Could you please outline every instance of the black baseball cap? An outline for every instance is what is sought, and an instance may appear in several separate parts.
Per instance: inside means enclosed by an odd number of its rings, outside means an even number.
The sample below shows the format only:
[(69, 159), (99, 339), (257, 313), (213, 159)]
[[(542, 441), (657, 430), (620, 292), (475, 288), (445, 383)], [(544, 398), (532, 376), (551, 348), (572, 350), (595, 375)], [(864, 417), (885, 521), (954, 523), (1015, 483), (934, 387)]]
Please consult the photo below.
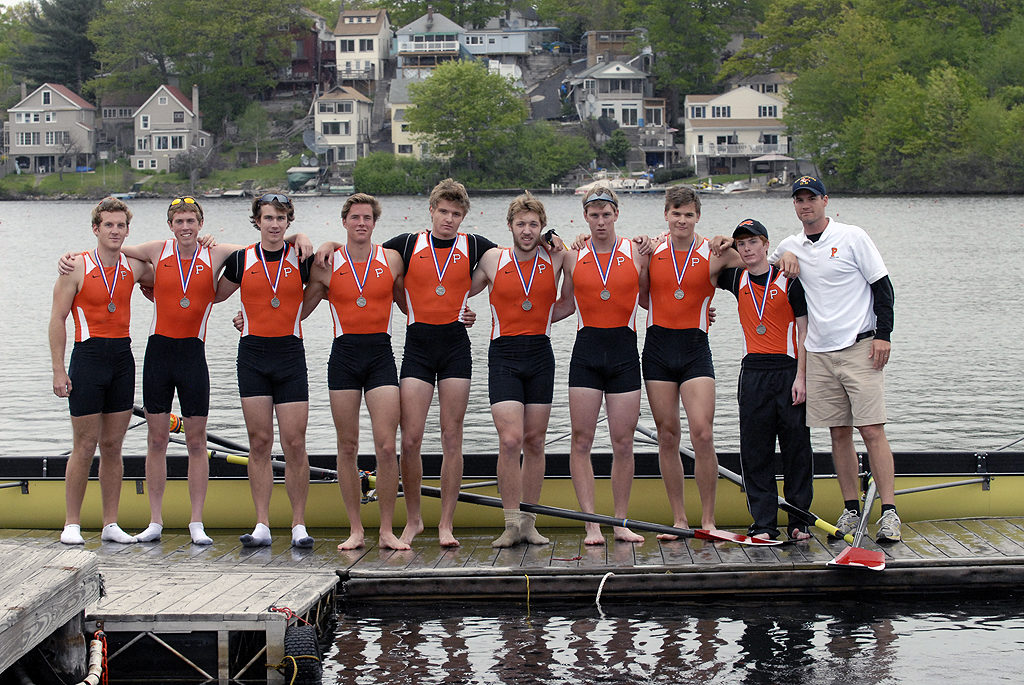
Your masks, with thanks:
[(824, 196), (828, 194), (822, 181), (815, 177), (807, 175), (803, 175), (792, 184), (792, 195), (795, 195), (798, 191), (806, 189), (819, 196)]
[(753, 219), (745, 219), (738, 224), (734, 230), (732, 236), (735, 239), (746, 235), (761, 236), (768, 240), (768, 232), (764, 225), (758, 221)]

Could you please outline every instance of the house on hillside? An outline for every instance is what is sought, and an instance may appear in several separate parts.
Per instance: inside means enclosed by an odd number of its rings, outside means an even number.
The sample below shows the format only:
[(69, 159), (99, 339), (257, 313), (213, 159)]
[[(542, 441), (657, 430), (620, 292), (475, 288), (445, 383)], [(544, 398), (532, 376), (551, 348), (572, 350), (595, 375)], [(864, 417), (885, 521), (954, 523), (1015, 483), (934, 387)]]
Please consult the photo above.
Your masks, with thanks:
[(323, 86), (332, 83), (333, 73), (330, 67), (335, 61), (334, 50), (335, 46), (333, 36), (327, 20), (315, 12), (299, 7), (298, 12), (298, 20), (285, 28), (291, 42), (290, 62), (278, 71), (276, 92), (310, 93), (318, 85)]
[(201, 128), (201, 114), (198, 108), (199, 88), (194, 85), (192, 89), (192, 99), (187, 98), (176, 86), (162, 85), (134, 112), (135, 151), (130, 158), (132, 169), (168, 172), (173, 158), (193, 148), (208, 152), (212, 147), (212, 135)]
[(318, 146), (326, 147), (326, 164), (351, 163), (369, 154), (372, 100), (353, 88), (345, 86), (336, 86), (330, 90), (316, 98), (313, 104), (316, 138)]
[(386, 68), (391, 55), (394, 34), (387, 11), (382, 9), (368, 9), (364, 10), (344, 10), (340, 12), (337, 24), (334, 29), (336, 83), (342, 85), (352, 85), (372, 92), (364, 83), (381, 80), (386, 77), (388, 72)]
[(430, 8), (426, 14), (398, 30), (396, 36), (397, 76), (403, 78), (423, 78), (429, 75), (437, 65), (446, 61), (461, 59), (473, 59), (472, 55), (466, 48), (464, 44), (465, 29), (443, 15)]
[(582, 41), (586, 49), (587, 67), (593, 67), (601, 62), (622, 61), (627, 60), (637, 54), (638, 47), (648, 46), (647, 29), (637, 28), (638, 29), (590, 31), (583, 34)]
[(685, 153), (699, 175), (757, 172), (751, 160), (768, 154), (789, 155), (790, 141), (782, 119), (787, 101), (776, 93), (762, 92), (752, 87), (740, 86), (718, 95), (691, 94), (685, 97), (684, 109)]
[(418, 80), (397, 78), (391, 81), (388, 103), (391, 125), (392, 152), (397, 155), (410, 156), (419, 159), (427, 155), (429, 147), (426, 143), (416, 142), (409, 130), (409, 125), (405, 118), (406, 112), (413, 106), (408, 90), (409, 84)]
[(95, 166), (95, 133), (96, 107), (63, 85), (44, 83), (8, 110), (5, 145), (8, 161), (20, 170), (35, 173), (51, 173), (57, 171), (59, 165), (68, 170)]
[(105, 93), (99, 101), (99, 116), (96, 121), (97, 134), (96, 139), (97, 154), (108, 152), (112, 159), (132, 151), (135, 146), (134, 123), (133, 113), (148, 99), (145, 93)]

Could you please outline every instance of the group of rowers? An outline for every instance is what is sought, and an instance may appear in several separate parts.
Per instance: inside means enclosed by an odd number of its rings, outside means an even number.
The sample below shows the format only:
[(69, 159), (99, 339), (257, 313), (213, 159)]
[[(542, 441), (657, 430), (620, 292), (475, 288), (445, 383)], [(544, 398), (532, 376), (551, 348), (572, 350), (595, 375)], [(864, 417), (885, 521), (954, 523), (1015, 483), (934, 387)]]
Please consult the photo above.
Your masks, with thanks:
[[(893, 323), (893, 290), (880, 255), (864, 230), (825, 217), (828, 196), (820, 179), (804, 175), (793, 184), (793, 202), (804, 232), (785, 239), (769, 258), (768, 230), (756, 219), (744, 219), (729, 236), (708, 239), (695, 232), (702, 213), (700, 198), (688, 185), (668, 188), (663, 209), (668, 231), (654, 238), (618, 236), (619, 199), (610, 187), (595, 186), (582, 197), (588, 232), (567, 246), (548, 226), (544, 205), (529, 193), (514, 198), (507, 210), (510, 248), (459, 229), (471, 206), (465, 187), (451, 178), (438, 183), (429, 196), (430, 230), (372, 241), (382, 205), (368, 193), (348, 196), (341, 211), (346, 242), (324, 244), (316, 253), (305, 235), (285, 236), (296, 215), (290, 197), (271, 192), (253, 200), (250, 219), (261, 238), (250, 246), (219, 244), (201, 234), (204, 210), (194, 197), (176, 197), (166, 211), (172, 238), (124, 246), (132, 214), (124, 201), (106, 197), (91, 212), (96, 249), (62, 257), (49, 327), (54, 393), (69, 400), (74, 444), (66, 469), (66, 519), (61, 542), (83, 545), (80, 517), (91, 461), (99, 445), (103, 540), (124, 543), (160, 539), (171, 401), (177, 392), (189, 458), (190, 532), (194, 544), (211, 544), (201, 521), (208, 479), (206, 436), (210, 388), (204, 345), (210, 308), (240, 290), (238, 386), (249, 441), (248, 472), (257, 524), (239, 539), (244, 546), (268, 546), (275, 413), (292, 513), (291, 544), (299, 549), (314, 546), (304, 522), (310, 470), (305, 442), (309, 386), (300, 323), (326, 298), (336, 334), (327, 370), (331, 410), (337, 433), (338, 478), (351, 529), (339, 550), (364, 547), (357, 462), (360, 405), (364, 397), (372, 427), (382, 548), (405, 549), (424, 528), (421, 511), (422, 443), (430, 404), (437, 389), (442, 453), (439, 545), (459, 546), (452, 524), (463, 473), (463, 424), (468, 403), (473, 356), (466, 328), (476, 319), (467, 299), (487, 287), (492, 320), (488, 365), (489, 401), (499, 441), (497, 475), (506, 525), (493, 547), (548, 543), (519, 503), (539, 503), (545, 470), (544, 448), (554, 389), (551, 324), (576, 313), (578, 328), (569, 368), (570, 471), (580, 510), (594, 514), (596, 485), (590, 455), (602, 402), (606, 411), (613, 455), (611, 478), (615, 518), (627, 519), (634, 470), (633, 435), (639, 419), (642, 377), (657, 430), (660, 467), (675, 528), (688, 528), (680, 448), (680, 403), (686, 416), (701, 504), (700, 527), (714, 530), (718, 463), (713, 441), (715, 382), (708, 336), (716, 287), (735, 294), (745, 343), (739, 383), (741, 462), (753, 537), (778, 538), (775, 445), (782, 452), (785, 498), (803, 511), (812, 503), (812, 460), (808, 425), (829, 428), (845, 508), (837, 526), (844, 535), (860, 523), (855, 426), (865, 442), (882, 503), (878, 539), (899, 540), (901, 525), (894, 506), (892, 454), (886, 438), (883, 375)], [(143, 371), (143, 402), (149, 430), (146, 469), (152, 523), (135, 537), (117, 526), (122, 442), (133, 410), (135, 371), (129, 336), (131, 294), (136, 282), (155, 304)], [(400, 372), (391, 345), (392, 306), (397, 303), (409, 320)], [(392, 528), (400, 474), (407, 522), (400, 534)], [(808, 539), (808, 521), (791, 515), (785, 532), (793, 540)], [(643, 357), (637, 351), (637, 308), (648, 310)], [(64, 363), (68, 313), (74, 313), (75, 342), (67, 370)], [(587, 522), (584, 544), (605, 544), (599, 524)], [(640, 544), (645, 538), (625, 527), (613, 527), (614, 539)]]

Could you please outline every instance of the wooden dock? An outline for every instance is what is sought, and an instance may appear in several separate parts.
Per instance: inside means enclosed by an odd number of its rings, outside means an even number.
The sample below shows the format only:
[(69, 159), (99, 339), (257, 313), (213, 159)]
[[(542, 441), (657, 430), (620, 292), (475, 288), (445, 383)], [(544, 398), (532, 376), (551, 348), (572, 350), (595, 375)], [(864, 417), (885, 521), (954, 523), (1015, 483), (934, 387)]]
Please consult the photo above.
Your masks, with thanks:
[[(640, 545), (615, 542), (608, 534), (606, 546), (584, 546), (582, 528), (544, 529), (552, 544), (497, 550), (489, 546), (498, 531), (491, 529), (457, 529), (462, 546), (442, 550), (428, 529), (409, 551), (382, 550), (371, 544), (363, 550), (340, 552), (336, 547), (348, 530), (312, 531), (318, 542), (312, 550), (291, 549), (286, 533), (278, 530), (271, 548), (243, 549), (237, 541), (238, 531), (211, 531), (216, 543), (208, 547), (192, 546), (187, 534), (165, 534), (161, 542), (118, 546), (89, 537), (85, 547), (97, 557), (107, 595), (86, 612), (87, 624), (103, 627), (110, 643), (111, 681), (122, 681), (143, 662), (147, 673), (174, 673), (226, 681), (275, 681), (280, 675), (266, 664), (279, 664), (286, 619), (269, 608), (286, 606), (322, 626), (337, 603), (342, 609), (349, 603), (464, 600), (479, 599), (523, 602), (574, 599), (593, 602), (599, 590), (607, 600), (640, 596), (767, 595), (856, 592), (912, 594), (1019, 588), (1024, 581), (1024, 518), (986, 518), (904, 523), (902, 542), (881, 547), (866, 537), (863, 547), (885, 552), (885, 571), (827, 567), (826, 563), (847, 546), (816, 531), (810, 541), (771, 547), (751, 547), (697, 540), (662, 542), (651, 535)], [(45, 554), (83, 554), (61, 547), (55, 531), (3, 531), (4, 547)], [(22, 564), (20, 574), (33, 572)]]
[(0, 541), (0, 674), (99, 599), (101, 590), (98, 556), (80, 549), (11, 543)]

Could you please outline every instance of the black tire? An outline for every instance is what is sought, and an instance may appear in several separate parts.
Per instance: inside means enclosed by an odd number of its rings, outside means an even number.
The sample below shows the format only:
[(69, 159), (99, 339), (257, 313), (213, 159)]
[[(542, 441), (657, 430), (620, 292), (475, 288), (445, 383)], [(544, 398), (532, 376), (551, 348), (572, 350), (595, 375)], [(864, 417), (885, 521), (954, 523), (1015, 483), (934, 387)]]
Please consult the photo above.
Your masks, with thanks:
[(285, 683), (297, 685), (320, 685), (322, 680), (322, 667), (320, 651), (315, 628), (307, 624), (295, 624), (286, 628), (284, 643), (284, 671)]

